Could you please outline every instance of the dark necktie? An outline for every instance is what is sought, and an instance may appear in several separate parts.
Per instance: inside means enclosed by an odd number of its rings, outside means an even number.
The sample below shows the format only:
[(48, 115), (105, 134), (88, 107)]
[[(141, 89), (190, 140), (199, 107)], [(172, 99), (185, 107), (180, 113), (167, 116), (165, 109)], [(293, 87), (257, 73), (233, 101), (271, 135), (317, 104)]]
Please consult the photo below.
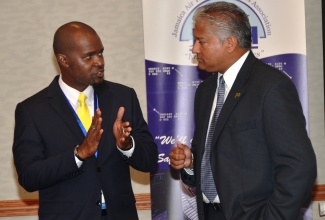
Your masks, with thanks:
[(212, 141), (216, 125), (217, 120), (221, 110), (224, 102), (225, 88), (225, 82), (223, 78), (223, 76), (222, 75), (219, 79), (219, 84), (217, 94), (217, 102), (216, 107), (213, 114), (208, 132), (208, 135), (206, 141), (205, 149), (202, 161), (201, 168), (201, 189), (202, 191), (209, 200), (212, 203), (217, 195), (217, 194), (215, 182), (214, 183), (210, 162), (210, 154), (212, 145)]

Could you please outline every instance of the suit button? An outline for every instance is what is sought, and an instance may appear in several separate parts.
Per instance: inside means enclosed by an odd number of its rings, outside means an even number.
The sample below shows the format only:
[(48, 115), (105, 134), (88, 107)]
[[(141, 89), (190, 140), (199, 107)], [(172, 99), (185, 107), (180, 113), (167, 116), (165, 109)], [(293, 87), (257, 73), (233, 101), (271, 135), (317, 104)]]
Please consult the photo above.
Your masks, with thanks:
[(97, 200), (99, 201), (96, 201), (96, 205), (101, 206), (101, 201)]
[(97, 167), (97, 171), (100, 172), (101, 172), (101, 167)]

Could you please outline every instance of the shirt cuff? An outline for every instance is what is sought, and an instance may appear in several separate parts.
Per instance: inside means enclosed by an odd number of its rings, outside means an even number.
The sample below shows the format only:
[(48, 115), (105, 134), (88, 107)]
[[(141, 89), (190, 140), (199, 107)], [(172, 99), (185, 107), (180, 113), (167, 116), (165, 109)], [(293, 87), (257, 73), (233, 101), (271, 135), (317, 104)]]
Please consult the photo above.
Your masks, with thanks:
[(79, 160), (75, 155), (75, 160), (78, 167), (79, 169), (83, 163), (83, 161)]
[(188, 168), (184, 168), (184, 171), (189, 175), (194, 175), (194, 173), (193, 169)]
[(116, 145), (117, 148), (121, 153), (129, 158), (131, 157), (134, 151), (135, 147), (135, 145), (134, 140), (132, 136), (130, 136), (132, 140), (132, 146), (134, 146), (130, 149), (125, 151), (122, 150)]

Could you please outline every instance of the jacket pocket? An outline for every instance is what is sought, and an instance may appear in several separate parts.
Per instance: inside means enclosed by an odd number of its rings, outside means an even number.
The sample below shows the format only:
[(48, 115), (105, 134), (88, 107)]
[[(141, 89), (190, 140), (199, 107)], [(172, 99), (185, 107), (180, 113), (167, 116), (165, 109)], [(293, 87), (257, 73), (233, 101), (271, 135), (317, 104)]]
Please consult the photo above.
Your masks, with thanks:
[(248, 130), (255, 129), (256, 127), (256, 121), (254, 120), (249, 121), (243, 122), (239, 124), (232, 125), (229, 127), (231, 132), (232, 133), (236, 133), (243, 132)]

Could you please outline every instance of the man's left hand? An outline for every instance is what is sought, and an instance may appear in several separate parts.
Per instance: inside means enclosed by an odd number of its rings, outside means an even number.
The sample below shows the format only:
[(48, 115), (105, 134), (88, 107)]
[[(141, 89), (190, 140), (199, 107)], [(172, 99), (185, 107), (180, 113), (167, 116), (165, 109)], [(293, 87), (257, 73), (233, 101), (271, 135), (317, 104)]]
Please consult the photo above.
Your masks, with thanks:
[(116, 139), (116, 143), (119, 148), (124, 151), (131, 149), (132, 145), (132, 138), (130, 137), (130, 133), (132, 130), (132, 129), (129, 122), (123, 122), (122, 119), (124, 115), (125, 109), (124, 107), (120, 107), (118, 111), (116, 119), (113, 126), (113, 133)]

